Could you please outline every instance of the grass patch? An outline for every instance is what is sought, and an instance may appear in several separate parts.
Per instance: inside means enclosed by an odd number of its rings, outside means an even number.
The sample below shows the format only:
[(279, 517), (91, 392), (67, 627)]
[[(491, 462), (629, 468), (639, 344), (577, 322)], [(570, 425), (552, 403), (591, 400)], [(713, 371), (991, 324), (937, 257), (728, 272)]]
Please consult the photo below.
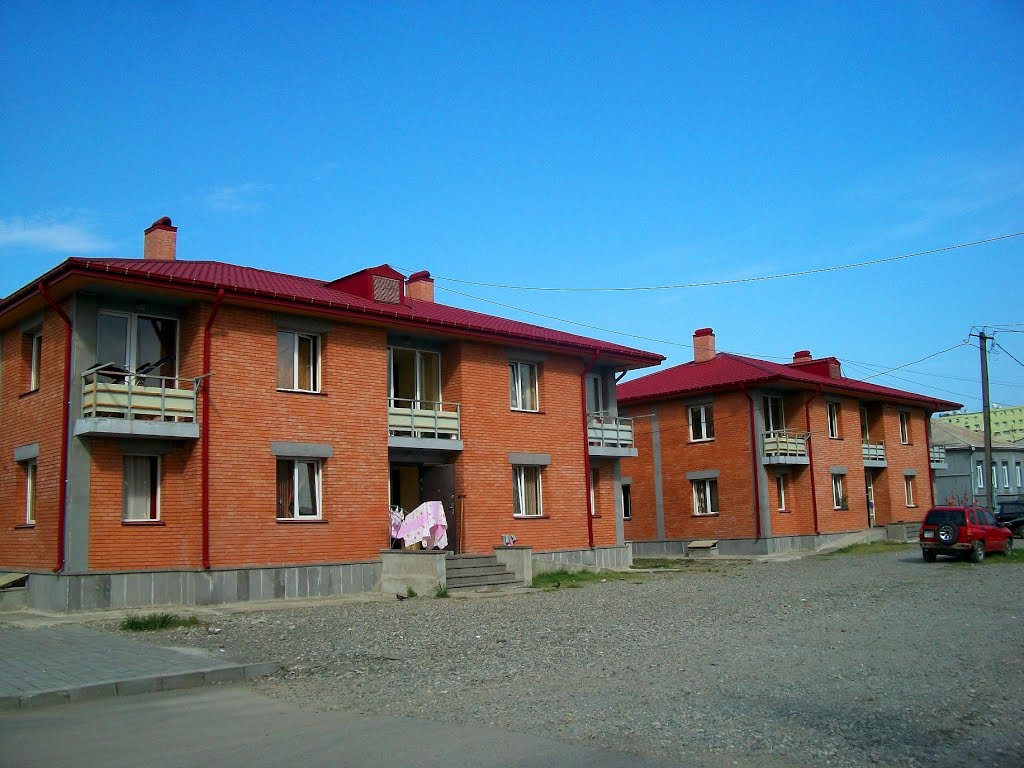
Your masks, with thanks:
[(570, 571), (566, 569), (560, 569), (535, 575), (532, 582), (533, 588), (539, 588), (549, 591), (562, 588), (579, 588), (589, 583), (628, 580), (635, 579), (637, 575), (615, 571), (595, 572), (583, 570), (575, 571)]
[(917, 545), (898, 541), (880, 540), (881, 541), (864, 542), (855, 544), (827, 553), (822, 553), (826, 556), (837, 555), (853, 555), (876, 554), (896, 551)]
[(741, 566), (736, 561), (720, 560), (713, 558), (704, 559), (672, 558), (664, 557), (662, 558), (634, 558), (631, 568), (650, 570), (664, 570), (680, 572), (693, 572), (726, 574)]
[(158, 631), (181, 627), (197, 626), (203, 623), (194, 615), (183, 617), (177, 614), (164, 612), (141, 615), (129, 614), (123, 619), (120, 625), (120, 630), (137, 632), (148, 631)]
[(660, 558), (634, 558), (631, 567), (637, 569), (672, 569), (685, 567), (688, 561), (683, 558), (674, 558), (662, 557)]
[(449, 598), (449, 592), (447, 588), (439, 583), (434, 592), (434, 598)]
[(406, 597), (411, 598), (417, 597), (417, 592), (410, 586), (408, 586), (406, 592)]

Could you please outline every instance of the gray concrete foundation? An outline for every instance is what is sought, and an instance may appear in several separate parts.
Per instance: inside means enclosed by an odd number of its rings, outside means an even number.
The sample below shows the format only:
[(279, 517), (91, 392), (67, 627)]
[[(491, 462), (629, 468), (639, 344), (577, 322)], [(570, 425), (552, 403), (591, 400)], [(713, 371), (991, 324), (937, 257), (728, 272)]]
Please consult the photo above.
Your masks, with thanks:
[[(719, 555), (739, 557), (778, 554), (789, 552), (811, 552), (842, 543), (848, 543), (849, 538), (855, 534), (863, 534), (863, 541), (878, 540), (888, 538), (886, 529), (877, 528), (863, 531), (852, 531), (817, 535), (774, 537), (765, 539), (718, 539), (717, 550)], [(636, 541), (628, 542), (634, 558), (686, 556), (688, 546), (693, 540), (661, 540), (659, 541)]]
[(528, 586), (532, 584), (533, 574), (533, 565), (532, 548), (524, 546), (496, 546), (493, 551), (498, 562), (514, 573), (517, 580)]
[(448, 553), (443, 550), (381, 550), (382, 567), (381, 592), (406, 595), (411, 588), (417, 595), (432, 595), (437, 589), (446, 587), (446, 557)]
[(534, 573), (542, 573), (557, 570), (624, 570), (629, 568), (632, 563), (632, 551), (627, 543), (622, 546), (589, 548), (533, 553), (532, 558), (532, 566)]

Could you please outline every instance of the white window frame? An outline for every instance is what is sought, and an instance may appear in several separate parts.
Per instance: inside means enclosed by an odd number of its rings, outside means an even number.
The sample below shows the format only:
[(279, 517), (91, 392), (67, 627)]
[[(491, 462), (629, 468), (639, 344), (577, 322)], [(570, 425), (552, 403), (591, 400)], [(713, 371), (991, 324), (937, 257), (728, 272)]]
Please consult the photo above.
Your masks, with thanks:
[[(782, 432), (786, 431), (786, 423), (784, 407), (784, 401), (781, 395), (773, 394), (763, 396), (763, 403), (765, 428), (766, 432)], [(777, 401), (778, 405), (779, 423), (776, 425), (772, 410), (773, 401)]]
[[(534, 465), (516, 465), (512, 466), (513, 474), (513, 517), (520, 518), (534, 518), (543, 516), (542, 467)], [(527, 472), (536, 474), (536, 513), (529, 513), (524, 511), (516, 512), (516, 509), (527, 510), (526, 497), (527, 484), (526, 477)]]
[(787, 511), (785, 495), (785, 475), (779, 472), (776, 476), (776, 486), (778, 507), (778, 511), (781, 512)]
[(831, 474), (832, 483), (834, 510), (842, 510), (845, 497), (843, 486), (843, 475), (839, 474)]
[[(98, 316), (118, 317), (127, 320), (125, 345), (127, 359), (123, 361), (97, 360), (99, 364), (115, 363), (117, 365), (123, 365), (128, 372), (134, 372), (142, 364), (138, 359), (138, 318), (149, 318), (174, 322), (175, 326), (174, 355), (174, 376), (177, 380), (179, 365), (179, 361), (181, 322), (180, 318), (151, 313), (128, 312), (103, 309), (98, 312)], [(97, 331), (99, 321), (97, 318)]]
[[(539, 395), (539, 369), (537, 363), (524, 361), (509, 361), (510, 387), (510, 409), (514, 411), (529, 412), (538, 412), (540, 408)], [(523, 377), (521, 372), (525, 369), (532, 369), (534, 408), (522, 408), (523, 398)]]
[(839, 424), (839, 419), (840, 403), (829, 401), (826, 403), (827, 409), (828, 435), (830, 439), (840, 439)]
[(908, 476), (904, 478), (905, 488), (905, 498), (907, 507), (915, 507), (914, 494), (913, 477)]
[(632, 520), (632, 504), (631, 483), (623, 483), (621, 486), (621, 492), (623, 516), (623, 520)]
[(984, 466), (983, 461), (976, 461), (976, 486), (978, 490), (985, 490)]
[[(443, 400), (442, 387), (441, 353), (431, 350), (422, 350), (409, 347), (391, 346), (388, 350), (388, 377), (389, 397), (399, 407), (406, 407), (397, 403), (408, 403), (408, 407), (419, 408), (435, 409)], [(395, 392), (394, 369), (394, 351), (413, 353), (414, 398), (399, 398)], [(424, 392), (429, 388), (422, 375), (422, 359), (429, 355), (436, 359), (437, 380), (431, 384), (436, 384), (437, 401), (424, 399)]]
[(1024, 487), (1024, 469), (1021, 462), (1015, 462), (1016, 484), (1018, 489)]
[(595, 468), (591, 468), (590, 473), (590, 486), (589, 490), (590, 494), (590, 510), (592, 516), (597, 516), (596, 495), (596, 489), (599, 482), (599, 471)]
[[(709, 403), (688, 406), (688, 411), (690, 438), (690, 442), (706, 442), (714, 440), (714, 427), (713, 404)], [(695, 424), (699, 429), (699, 437), (695, 429)]]
[[(281, 335), (289, 335), (293, 337), (292, 372), (292, 387), (287, 387), (276, 386), (277, 391), (317, 393), (321, 392), (321, 338), (319, 334), (296, 331), (285, 328), (278, 328), (275, 335), (275, 342), (279, 347)], [(310, 373), (312, 380), (312, 387), (307, 389), (298, 386), (299, 382), (299, 339), (306, 339), (311, 342), (312, 358), (310, 369)], [(275, 386), (280, 375), (279, 369), (275, 371)], [(277, 359), (275, 355), (275, 369), (277, 368)]]
[[(132, 454), (123, 456), (122, 465), (122, 521), (126, 523), (155, 522), (160, 521), (160, 516), (162, 485), (162, 461), (160, 455), (146, 455)], [(153, 465), (155, 461), (155, 488), (151, 490), (147, 502), (148, 509), (145, 517), (134, 516), (131, 507), (131, 484), (136, 481), (133, 472), (129, 467), (135, 465), (139, 459), (146, 460), (147, 480), (152, 480)]]
[[(275, 501), (275, 515), (277, 520), (321, 520), (323, 509), (322, 476), (323, 461), (318, 459), (277, 457), (275, 465), (275, 496), (278, 491), (276, 487), (277, 477), (277, 464), (286, 463), (290, 465), (293, 498), (292, 507), (286, 514), (281, 514), (281, 504)], [(294, 502), (299, 486), (299, 475), (300, 467), (314, 466), (314, 514), (300, 514), (299, 508)]]
[(901, 444), (908, 445), (910, 444), (910, 413), (906, 411), (899, 411), (899, 423)]
[(994, 492), (998, 487), (998, 471), (997, 464), (994, 460), (991, 463), (991, 470), (992, 488)]
[(868, 410), (864, 405), (859, 407), (861, 423), (862, 442), (868, 442), (870, 438), (870, 434)]
[(42, 335), (42, 330), (36, 330), (30, 334), (30, 358), (29, 381), (29, 391), (33, 391), (38, 390), (41, 382)]
[[(704, 479), (696, 479), (691, 481), (693, 496), (693, 516), (717, 516), (720, 512), (718, 498), (717, 478), (708, 478)], [(702, 507), (707, 511), (700, 511)]]
[(37, 463), (36, 459), (32, 459), (24, 463), (26, 479), (25, 525), (35, 526), (36, 521), (37, 481)]
[(589, 373), (586, 378), (588, 410), (588, 414), (593, 415), (606, 414), (604, 377), (601, 374)]
[(1001, 465), (1003, 480), (1003, 487), (1008, 490), (1010, 487), (1009, 464), (1008, 461), (1002, 461)]

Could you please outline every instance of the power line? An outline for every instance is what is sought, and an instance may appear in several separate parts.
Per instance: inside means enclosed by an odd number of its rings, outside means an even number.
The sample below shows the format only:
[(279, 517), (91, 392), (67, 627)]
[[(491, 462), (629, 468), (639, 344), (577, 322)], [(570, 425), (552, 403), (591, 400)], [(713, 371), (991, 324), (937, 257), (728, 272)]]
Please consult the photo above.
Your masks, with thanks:
[(1002, 345), (997, 342), (993, 341), (994, 346), (997, 347), (1010, 357), (1013, 360), (1023, 367), (1024, 367), (1024, 363), (1019, 360), (1007, 350)]
[(434, 276), (435, 280), (440, 280), (474, 286), (512, 290), (551, 292), (632, 292), (698, 288), (758, 282), (832, 272), (898, 261), (991, 243), (1022, 236), (1024, 232), (1017, 232), (959, 244), (922, 251), (849, 264), (824, 267), (778, 274), (690, 283), (649, 286), (581, 287), (558, 287), (530, 286), (482, 282), (443, 276)]
[(889, 369), (880, 373), (874, 374), (866, 378), (876, 378), (913, 365), (949, 352), (960, 347), (968, 345), (967, 341), (963, 341), (948, 348), (931, 354), (919, 359), (906, 364)]

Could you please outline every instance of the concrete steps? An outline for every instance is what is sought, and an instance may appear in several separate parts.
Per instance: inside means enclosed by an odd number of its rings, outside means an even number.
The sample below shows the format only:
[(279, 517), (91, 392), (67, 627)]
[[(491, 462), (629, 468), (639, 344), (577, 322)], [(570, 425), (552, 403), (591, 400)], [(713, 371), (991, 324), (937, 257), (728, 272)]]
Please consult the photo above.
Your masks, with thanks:
[(446, 586), (449, 591), (492, 589), (505, 589), (524, 586), (521, 581), (492, 555), (447, 555), (446, 560)]

